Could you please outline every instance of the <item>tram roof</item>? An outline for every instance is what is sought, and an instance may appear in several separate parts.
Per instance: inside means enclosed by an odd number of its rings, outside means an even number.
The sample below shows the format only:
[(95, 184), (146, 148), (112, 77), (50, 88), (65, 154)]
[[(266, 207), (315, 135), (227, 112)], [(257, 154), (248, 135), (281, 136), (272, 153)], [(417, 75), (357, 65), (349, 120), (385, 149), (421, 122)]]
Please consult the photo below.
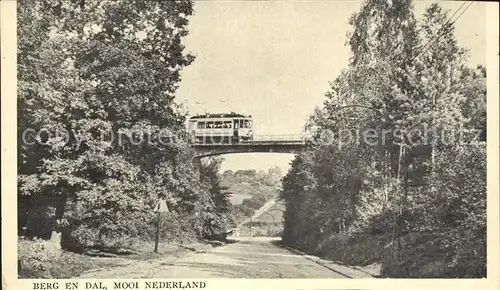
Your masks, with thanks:
[(230, 112), (232, 113), (215, 113), (203, 114), (190, 117), (189, 119), (197, 119), (216, 118), (251, 118), (251, 116), (249, 115), (245, 115), (238, 113)]

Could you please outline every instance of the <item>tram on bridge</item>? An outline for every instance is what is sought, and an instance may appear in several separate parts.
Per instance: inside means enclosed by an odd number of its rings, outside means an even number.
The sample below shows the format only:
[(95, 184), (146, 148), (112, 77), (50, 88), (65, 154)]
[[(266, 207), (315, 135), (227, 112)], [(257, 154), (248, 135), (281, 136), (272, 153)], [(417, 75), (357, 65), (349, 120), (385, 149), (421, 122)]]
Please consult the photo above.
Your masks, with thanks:
[(231, 112), (232, 113), (209, 114), (193, 116), (189, 118), (188, 126), (188, 130), (192, 136), (194, 142), (200, 144), (219, 144), (224, 143), (231, 144), (244, 142), (253, 140), (253, 123), (252, 116)]

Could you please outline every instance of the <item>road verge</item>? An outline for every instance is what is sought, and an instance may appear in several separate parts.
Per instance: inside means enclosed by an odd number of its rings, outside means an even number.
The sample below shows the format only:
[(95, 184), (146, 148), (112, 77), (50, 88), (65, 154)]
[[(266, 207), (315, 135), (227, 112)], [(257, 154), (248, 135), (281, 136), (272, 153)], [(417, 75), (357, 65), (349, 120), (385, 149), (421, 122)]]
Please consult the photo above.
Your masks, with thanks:
[(288, 246), (283, 244), (279, 245), (289, 251), (302, 256), (307, 259), (332, 271), (347, 278), (375, 278), (377, 277), (355, 266), (349, 266), (337, 261), (332, 261), (320, 258), (321, 257), (314, 256)]

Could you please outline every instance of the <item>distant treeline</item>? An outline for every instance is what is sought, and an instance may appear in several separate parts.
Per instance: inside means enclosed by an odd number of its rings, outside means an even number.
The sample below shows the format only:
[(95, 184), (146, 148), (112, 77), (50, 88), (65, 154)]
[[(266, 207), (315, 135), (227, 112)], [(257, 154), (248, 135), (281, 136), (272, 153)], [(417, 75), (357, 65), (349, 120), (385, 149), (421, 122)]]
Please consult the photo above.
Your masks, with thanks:
[(242, 199), (241, 204), (233, 204), (232, 209), (233, 225), (237, 225), (239, 223), (252, 216), (256, 210), (262, 207), (265, 203), (274, 198), (277, 198), (281, 189), (281, 179), (283, 175), (281, 169), (278, 167), (271, 168), (266, 172), (262, 170), (238, 170), (235, 172), (228, 170), (222, 173), (221, 180), (221, 184), (232, 194), (237, 194), (251, 197)]

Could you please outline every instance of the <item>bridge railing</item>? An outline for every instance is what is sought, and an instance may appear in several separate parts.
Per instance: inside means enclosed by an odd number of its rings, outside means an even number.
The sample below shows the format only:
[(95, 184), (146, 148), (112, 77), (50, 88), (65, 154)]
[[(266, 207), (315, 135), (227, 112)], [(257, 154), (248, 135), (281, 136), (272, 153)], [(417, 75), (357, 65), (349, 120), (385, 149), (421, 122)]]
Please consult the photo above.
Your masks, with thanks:
[(267, 142), (280, 141), (303, 142), (305, 139), (305, 137), (301, 135), (291, 134), (287, 134), (285, 135), (254, 135), (252, 140), (244, 141), (249, 143), (254, 142)]
[(249, 144), (249, 145), (253, 144), (257, 145), (258, 144), (301, 144), (305, 143), (305, 139), (303, 136), (299, 135), (294, 135), (288, 134), (290, 135), (254, 135), (252, 140), (250, 140), (242, 141), (241, 144)]
[(281, 144), (300, 145), (305, 143), (305, 137), (301, 135), (293, 134), (286, 134), (282, 135), (254, 135), (251, 140), (240, 140), (238, 143), (216, 142), (207, 141), (206, 143), (202, 142), (197, 142), (192, 145), (199, 146), (214, 146), (218, 145), (222, 146), (241, 145), (268, 145), (277, 144), (275, 145)]

